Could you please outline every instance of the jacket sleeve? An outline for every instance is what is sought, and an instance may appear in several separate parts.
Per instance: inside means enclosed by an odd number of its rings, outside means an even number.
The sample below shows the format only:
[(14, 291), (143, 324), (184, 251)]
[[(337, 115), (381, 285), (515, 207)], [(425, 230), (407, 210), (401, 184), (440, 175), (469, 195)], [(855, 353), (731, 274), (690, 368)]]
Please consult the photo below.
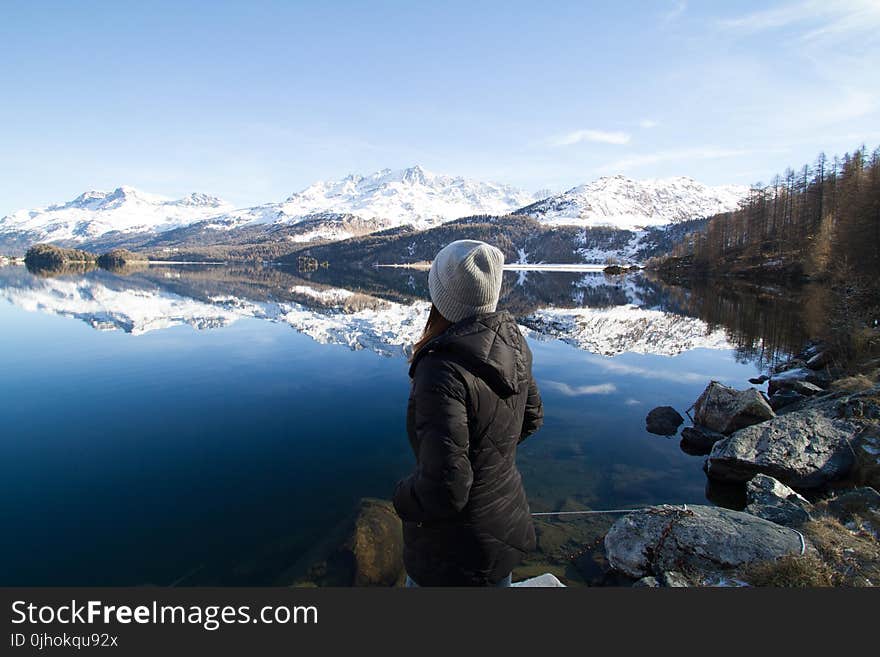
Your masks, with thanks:
[(543, 403), (536, 383), (534, 377), (530, 375), (527, 398), (522, 430), (519, 442), (522, 442), (540, 428), (543, 423)]
[(416, 471), (397, 485), (393, 499), (398, 514), (403, 520), (417, 522), (451, 517), (461, 511), (468, 502), (473, 476), (469, 455), (469, 429), (467, 411), (467, 393), (465, 385), (451, 369), (442, 365), (440, 370), (429, 368), (423, 361), (414, 378), (415, 414), (414, 419), (419, 448)]

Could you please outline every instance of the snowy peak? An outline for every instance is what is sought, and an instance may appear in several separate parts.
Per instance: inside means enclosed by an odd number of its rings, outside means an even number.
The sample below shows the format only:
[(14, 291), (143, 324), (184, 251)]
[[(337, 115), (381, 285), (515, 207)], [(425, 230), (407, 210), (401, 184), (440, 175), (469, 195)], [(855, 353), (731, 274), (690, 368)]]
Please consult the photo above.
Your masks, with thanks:
[(608, 225), (629, 230), (678, 222), (734, 210), (749, 191), (748, 186), (728, 185), (711, 187), (688, 177), (637, 180), (620, 175), (599, 178), (591, 183), (575, 187), (563, 193), (544, 199), (520, 211), (548, 223), (593, 226)]
[(120, 186), (110, 192), (91, 190), (83, 193), (66, 203), (33, 210), (21, 210), (0, 219), (0, 232), (15, 232), (28, 234), (32, 242), (41, 241), (83, 241), (112, 231), (129, 232), (160, 232), (197, 222), (232, 209), (229, 205), (215, 197), (199, 193), (193, 193), (181, 199), (172, 200), (165, 197), (144, 192), (129, 186)]
[(409, 223), (419, 227), (428, 227), (450, 220), (474, 214), (503, 214), (535, 200), (531, 194), (503, 184), (477, 181), (431, 173), (419, 165), (399, 170), (383, 169), (365, 176), (353, 174), (334, 182), (318, 182), (289, 197), (282, 205), (283, 213), (290, 217), (299, 217), (324, 212), (353, 215), (366, 219), (380, 219), (388, 226)]

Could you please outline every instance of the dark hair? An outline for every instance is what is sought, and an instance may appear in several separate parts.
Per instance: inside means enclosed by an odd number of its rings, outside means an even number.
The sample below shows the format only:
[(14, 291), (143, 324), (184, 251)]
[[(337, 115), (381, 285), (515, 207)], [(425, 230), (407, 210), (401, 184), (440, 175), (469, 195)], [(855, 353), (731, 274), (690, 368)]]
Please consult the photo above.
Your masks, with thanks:
[(431, 340), (441, 334), (453, 324), (443, 316), (433, 303), (423, 332), (420, 338), (413, 346), (411, 359), (414, 359), (420, 349)]

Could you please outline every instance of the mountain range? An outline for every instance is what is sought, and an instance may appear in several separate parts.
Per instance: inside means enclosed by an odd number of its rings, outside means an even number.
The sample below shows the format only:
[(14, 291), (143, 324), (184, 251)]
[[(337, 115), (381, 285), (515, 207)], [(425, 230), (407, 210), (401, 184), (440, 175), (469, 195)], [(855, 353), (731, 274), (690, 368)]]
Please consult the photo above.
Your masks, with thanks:
[(218, 198), (196, 193), (174, 200), (122, 186), (110, 192), (87, 191), (69, 202), (31, 210), (20, 210), (0, 218), (0, 252), (21, 253), (33, 243), (44, 242), (100, 250), (120, 246), (139, 249), (206, 247), (219, 244), (243, 244), (272, 241), (289, 245), (291, 251), (304, 246), (338, 241), (404, 226), (417, 230), (427, 230), (463, 217), (517, 215), (530, 217), (547, 226), (574, 226), (585, 229), (598, 227), (629, 231), (672, 224), (735, 209), (749, 188), (731, 185), (712, 187), (684, 177), (656, 180), (636, 180), (622, 176), (605, 177), (544, 199), (507, 185), (430, 173), (419, 166), (394, 171), (385, 169), (366, 176), (350, 175), (338, 181), (317, 182), (281, 201), (239, 209)]

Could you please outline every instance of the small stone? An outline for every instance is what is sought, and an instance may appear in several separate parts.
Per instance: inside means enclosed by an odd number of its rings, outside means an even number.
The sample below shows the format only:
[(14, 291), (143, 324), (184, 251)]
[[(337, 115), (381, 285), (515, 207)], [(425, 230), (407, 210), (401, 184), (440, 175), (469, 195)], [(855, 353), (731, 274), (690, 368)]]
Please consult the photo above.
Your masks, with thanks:
[(682, 573), (675, 571), (667, 571), (662, 574), (661, 578), (662, 586), (672, 588), (687, 588), (691, 586), (691, 584), (688, 580)]
[(698, 425), (682, 429), (682, 435), (681, 446), (682, 450), (689, 454), (702, 455), (709, 454), (713, 445), (717, 442), (726, 438), (724, 434), (719, 433)]
[(652, 576), (647, 576), (640, 579), (633, 583), (632, 587), (647, 587), (656, 588), (660, 586), (660, 584), (656, 578)]
[(659, 435), (670, 436), (676, 434), (680, 425), (684, 422), (684, 418), (673, 408), (669, 406), (663, 406), (655, 408), (649, 412), (646, 418), (646, 428), (648, 432)]

